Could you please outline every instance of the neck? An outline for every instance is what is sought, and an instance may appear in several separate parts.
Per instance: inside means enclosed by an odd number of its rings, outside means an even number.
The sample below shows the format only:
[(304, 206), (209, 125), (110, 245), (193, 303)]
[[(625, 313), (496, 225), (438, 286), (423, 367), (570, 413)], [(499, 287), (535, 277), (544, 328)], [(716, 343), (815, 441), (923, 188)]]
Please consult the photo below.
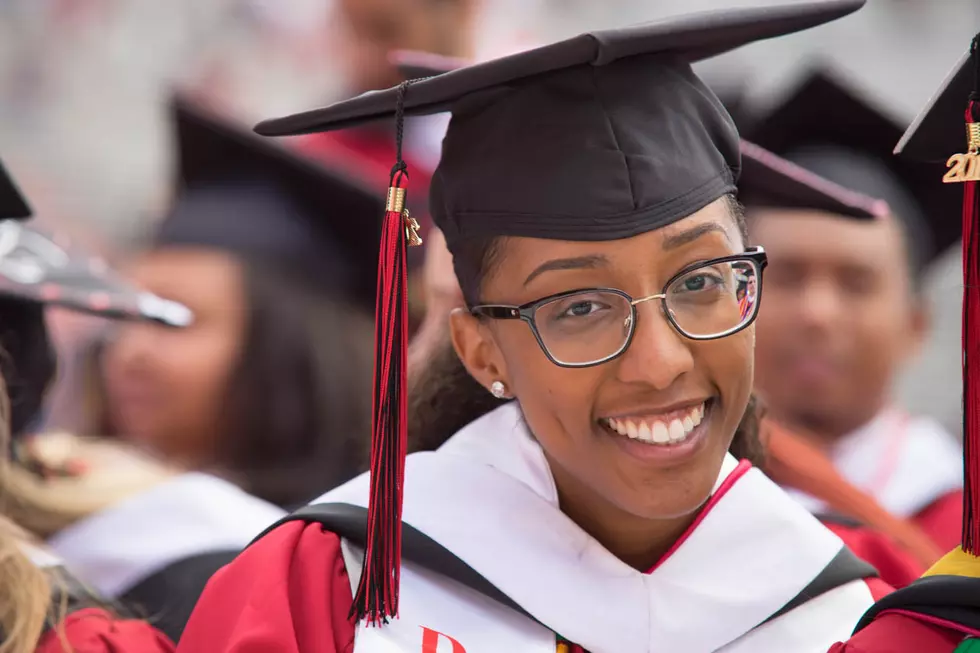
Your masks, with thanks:
[(697, 517), (698, 511), (678, 517), (659, 519), (646, 519), (625, 511), (569, 477), (548, 458), (558, 490), (560, 506), (565, 514), (615, 556), (638, 571), (648, 572), (662, 560)]
[(776, 420), (792, 430), (811, 445), (816, 447), (825, 452), (830, 452), (841, 440), (867, 425), (877, 417), (884, 408), (884, 401), (871, 412), (864, 412), (847, 416), (839, 415), (822, 415), (814, 413), (805, 413), (789, 414), (782, 416), (774, 412)]

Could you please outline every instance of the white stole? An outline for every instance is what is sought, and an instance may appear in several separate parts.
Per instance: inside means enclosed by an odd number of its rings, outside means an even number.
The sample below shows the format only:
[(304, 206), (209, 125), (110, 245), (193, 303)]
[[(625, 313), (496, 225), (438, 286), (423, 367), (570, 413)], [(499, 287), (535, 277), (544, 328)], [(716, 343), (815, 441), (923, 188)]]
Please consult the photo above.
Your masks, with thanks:
[(197, 554), (242, 549), (266, 528), (286, 514), (282, 509), (250, 495), (225, 480), (202, 473), (186, 473), (174, 477), (65, 528), (48, 540), (47, 547), (62, 560), (69, 570), (104, 596), (114, 598), (145, 578), (175, 562)]
[[(543, 453), (525, 428), (517, 405), (513, 401), (466, 427), (436, 452), (410, 455), (406, 469), (404, 521), (450, 550), (547, 627), (540, 625), (459, 584), (408, 562), (402, 566), (400, 618), (382, 628), (358, 627), (356, 652), (420, 651), (427, 629), (443, 634), (434, 653), (554, 652), (556, 632), (593, 653), (825, 652), (833, 642), (847, 638), (860, 616), (874, 602), (864, 581), (849, 583), (763, 626), (755, 628), (791, 600), (821, 572), (844, 544), (756, 469), (741, 476), (713, 506), (680, 546), (650, 574), (640, 573), (616, 558), (559, 510), (557, 492)], [(324, 495), (318, 502), (339, 502), (367, 506), (368, 477), (364, 475)], [(354, 587), (360, 574), (360, 553), (345, 542), (345, 560)], [(730, 455), (724, 462), (716, 488), (738, 465)]]
[[(926, 417), (912, 417), (897, 409), (886, 409), (865, 426), (846, 436), (834, 448), (830, 456), (838, 471), (853, 485), (873, 497), (889, 513), (902, 518), (911, 518), (945, 495), (962, 488), (963, 476), (962, 448), (957, 440), (935, 421)], [(827, 511), (827, 506), (821, 501), (803, 493), (790, 491), (791, 495), (814, 513)]]

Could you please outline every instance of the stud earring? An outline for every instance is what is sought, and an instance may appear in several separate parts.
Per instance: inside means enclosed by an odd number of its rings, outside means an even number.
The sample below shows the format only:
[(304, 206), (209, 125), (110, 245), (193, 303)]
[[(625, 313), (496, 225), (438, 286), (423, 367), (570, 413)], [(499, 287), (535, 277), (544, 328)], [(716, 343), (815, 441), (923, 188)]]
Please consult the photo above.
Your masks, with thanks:
[(491, 384), (490, 391), (493, 396), (498, 399), (503, 399), (506, 395), (506, 387), (504, 383), (498, 380), (499, 381), (495, 381)]

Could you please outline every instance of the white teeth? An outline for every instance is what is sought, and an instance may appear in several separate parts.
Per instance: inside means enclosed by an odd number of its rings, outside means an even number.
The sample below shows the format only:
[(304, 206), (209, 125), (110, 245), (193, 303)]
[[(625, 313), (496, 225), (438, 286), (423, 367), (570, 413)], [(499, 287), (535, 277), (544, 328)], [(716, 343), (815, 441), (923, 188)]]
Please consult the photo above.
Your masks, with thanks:
[(627, 419), (623, 420), (610, 418), (605, 421), (608, 426), (617, 433), (639, 441), (656, 444), (675, 444), (684, 440), (703, 421), (705, 406), (702, 404), (689, 410), (687, 415), (671, 420), (668, 425), (664, 421), (653, 419), (643, 419), (637, 420)]
[(652, 438), (655, 443), (664, 444), (669, 442), (669, 433), (667, 428), (660, 420), (653, 423), (652, 434)]
[(642, 422), (638, 430), (638, 439), (645, 441), (650, 442), (654, 441), (652, 437), (650, 428), (646, 422)]

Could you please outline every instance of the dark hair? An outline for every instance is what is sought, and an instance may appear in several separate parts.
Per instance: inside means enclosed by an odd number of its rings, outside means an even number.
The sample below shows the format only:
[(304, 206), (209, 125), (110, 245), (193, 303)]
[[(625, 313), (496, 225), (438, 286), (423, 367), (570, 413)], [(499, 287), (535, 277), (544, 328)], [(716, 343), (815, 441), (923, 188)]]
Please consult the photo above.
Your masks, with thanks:
[(251, 493), (277, 504), (287, 506), (301, 504), (356, 475), (362, 462), (363, 444), (370, 432), (373, 326), (369, 318), (342, 301), (329, 299), (322, 289), (283, 271), (282, 267), (248, 259), (244, 261), (246, 293), (249, 311), (242, 356), (228, 389), (226, 429), (220, 463)]
[[(433, 354), (428, 365), (413, 376), (409, 396), (409, 451), (435, 450), (461, 428), (481, 417), (503, 403), (495, 398), (469, 375), (447, 338)], [(499, 240), (492, 238), (471, 238), (454, 246), (454, 267), (467, 305), (480, 303), (480, 290), (483, 279), (491, 272), (499, 261)], [(730, 452), (740, 459), (747, 459), (760, 466), (763, 461), (763, 448), (759, 438), (759, 418), (756, 413), (756, 400), (753, 395), (734, 437)], [(725, 200), (743, 237), (747, 241), (745, 218), (741, 205), (730, 195), (726, 195)]]

